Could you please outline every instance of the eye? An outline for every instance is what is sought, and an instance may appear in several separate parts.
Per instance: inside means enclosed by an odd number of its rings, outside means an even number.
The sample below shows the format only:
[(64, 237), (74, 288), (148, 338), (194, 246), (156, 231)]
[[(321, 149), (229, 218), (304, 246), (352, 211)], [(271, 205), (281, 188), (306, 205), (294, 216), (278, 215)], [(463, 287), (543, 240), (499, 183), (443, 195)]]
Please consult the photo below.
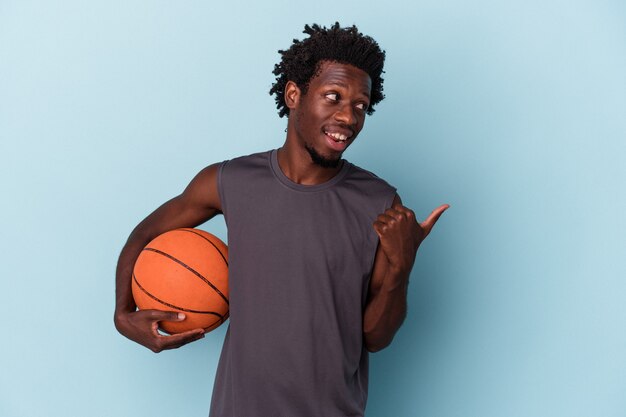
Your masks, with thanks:
[(338, 97), (339, 98), (337, 93), (331, 92), (332, 93), (327, 93), (326, 92), (325, 97), (332, 101), (338, 101)]
[(359, 103), (355, 106), (359, 109), (364, 111), (367, 110), (368, 106), (366, 103)]

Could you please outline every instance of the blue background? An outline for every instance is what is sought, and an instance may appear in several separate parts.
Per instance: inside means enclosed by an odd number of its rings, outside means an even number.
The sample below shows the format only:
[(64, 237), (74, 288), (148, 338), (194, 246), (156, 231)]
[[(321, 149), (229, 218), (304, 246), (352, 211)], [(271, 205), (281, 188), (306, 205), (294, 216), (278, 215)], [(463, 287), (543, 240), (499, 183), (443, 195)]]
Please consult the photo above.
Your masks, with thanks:
[[(182, 349), (156, 355), (120, 336), (113, 327), (114, 269), (119, 252), (132, 228), (158, 205), (182, 191), (190, 179), (207, 164), (282, 145), (286, 121), (277, 117), (269, 90), (278, 49), (287, 48), (307, 22), (356, 24), (387, 50), (385, 98), (346, 157), (396, 185), (404, 201), (422, 218), (442, 202), (452, 206), (420, 249), (410, 285), (408, 318), (390, 348), (372, 356), (368, 416), (491, 417), (626, 416), (626, 263), (625, 259), (626, 5), (621, 1), (468, 1), (453, 0), (365, 2), (233, 1), (59, 1), (1, 0), (0, 5), (0, 180), (2, 345), (0, 349), (0, 416), (206, 416), (225, 327)], [(225, 238), (224, 221), (218, 218), (203, 227)]]

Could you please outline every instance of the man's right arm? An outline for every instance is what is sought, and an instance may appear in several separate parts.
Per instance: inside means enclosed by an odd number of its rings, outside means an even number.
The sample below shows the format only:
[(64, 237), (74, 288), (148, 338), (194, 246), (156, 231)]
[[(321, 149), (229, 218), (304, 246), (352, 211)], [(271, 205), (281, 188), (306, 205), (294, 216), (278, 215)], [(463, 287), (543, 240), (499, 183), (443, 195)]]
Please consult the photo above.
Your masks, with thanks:
[(176, 348), (204, 337), (204, 329), (197, 329), (170, 336), (164, 336), (158, 333), (158, 322), (164, 320), (178, 321), (184, 319), (178, 313), (154, 310), (136, 310), (136, 305), (132, 295), (131, 284), (132, 271), (136, 260), (143, 249), (150, 241), (159, 235), (170, 230), (186, 227), (195, 227), (205, 222), (221, 212), (221, 204), (218, 191), (217, 180), (218, 164), (207, 167), (199, 172), (182, 193), (162, 205), (137, 225), (130, 235), (119, 257), (116, 273), (116, 303), (114, 319), (117, 330), (123, 335), (155, 352)]

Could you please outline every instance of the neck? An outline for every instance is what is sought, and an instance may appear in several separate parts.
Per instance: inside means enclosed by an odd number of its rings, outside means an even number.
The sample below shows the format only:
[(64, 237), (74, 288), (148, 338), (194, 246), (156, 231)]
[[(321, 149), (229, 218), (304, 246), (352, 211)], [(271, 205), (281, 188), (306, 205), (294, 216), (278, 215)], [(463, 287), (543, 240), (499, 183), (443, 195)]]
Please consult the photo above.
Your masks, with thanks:
[(278, 151), (278, 161), (281, 171), (292, 181), (298, 184), (307, 185), (317, 185), (328, 181), (334, 177), (341, 169), (343, 165), (343, 161), (336, 167), (323, 167), (313, 162), (312, 157), (302, 143), (296, 140), (294, 135), (288, 134), (285, 143)]

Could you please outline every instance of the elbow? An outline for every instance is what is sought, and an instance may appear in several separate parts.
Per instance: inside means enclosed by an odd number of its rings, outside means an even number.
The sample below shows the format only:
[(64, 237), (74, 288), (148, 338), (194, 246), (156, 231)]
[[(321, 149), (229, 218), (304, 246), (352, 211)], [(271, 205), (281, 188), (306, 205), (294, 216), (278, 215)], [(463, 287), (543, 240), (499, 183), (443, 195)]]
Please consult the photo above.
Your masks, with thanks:
[(366, 344), (365, 346), (366, 350), (370, 353), (375, 353), (380, 351), (384, 349), (388, 345), (374, 345)]
[(120, 313), (116, 310), (113, 319), (114, 325), (116, 330), (121, 334), (123, 334), (121, 329), (122, 327), (122, 318)]
[(366, 350), (373, 353), (383, 350), (391, 344), (396, 334), (403, 322), (405, 317), (405, 309), (400, 314), (394, 315), (390, 321), (382, 322), (378, 321), (374, 322), (371, 320), (365, 320), (363, 330), (363, 342)]
[(390, 337), (375, 337), (372, 335), (364, 334), (364, 344), (365, 348), (368, 352), (373, 353), (378, 352), (384, 349), (390, 345), (393, 339), (393, 335)]

